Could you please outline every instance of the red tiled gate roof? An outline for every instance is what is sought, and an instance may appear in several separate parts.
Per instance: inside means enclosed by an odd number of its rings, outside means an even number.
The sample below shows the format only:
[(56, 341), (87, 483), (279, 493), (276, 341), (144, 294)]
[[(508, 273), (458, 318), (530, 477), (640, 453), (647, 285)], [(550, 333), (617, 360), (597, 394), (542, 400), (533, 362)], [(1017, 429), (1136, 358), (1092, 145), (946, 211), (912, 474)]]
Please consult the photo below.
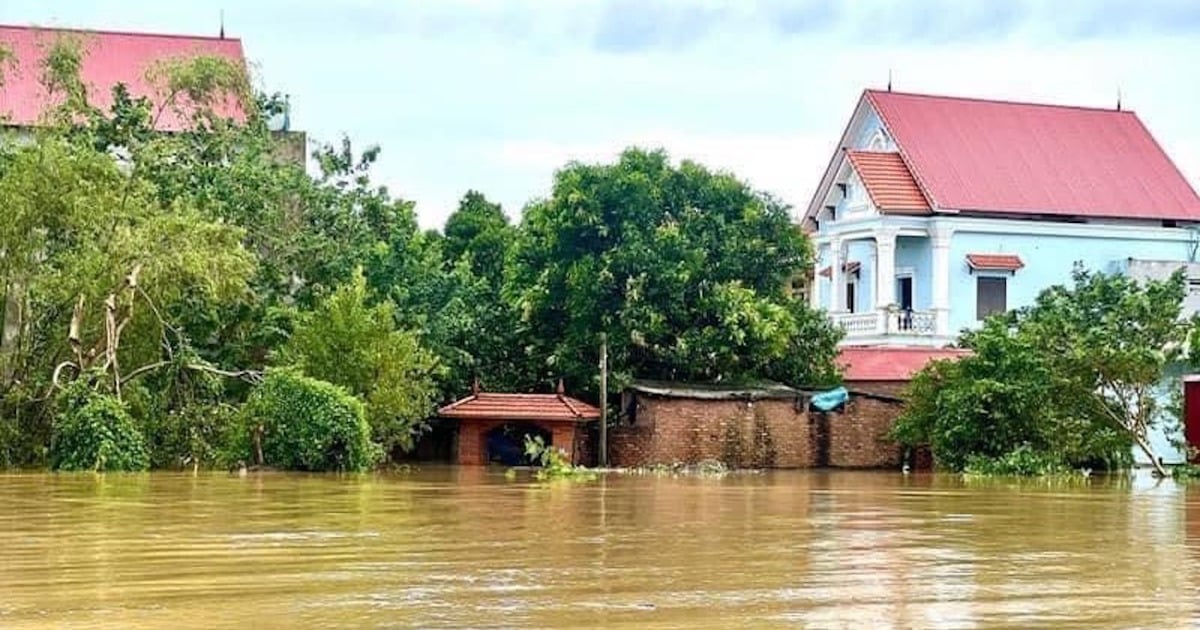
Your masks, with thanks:
[(876, 207), (885, 212), (909, 214), (929, 214), (930, 207), (914, 178), (899, 153), (875, 151), (848, 151), (848, 158), (862, 181), (872, 201)]
[[(5, 124), (23, 126), (35, 125), (53, 102), (40, 82), (46, 49), (58, 37), (65, 35), (78, 37), (84, 52), (80, 76), (88, 89), (88, 97), (91, 104), (105, 111), (112, 105), (111, 90), (118, 83), (124, 83), (132, 95), (149, 97), (153, 102), (156, 91), (146, 77), (146, 73), (156, 61), (179, 57), (204, 55), (222, 57), (246, 64), (240, 39), (159, 34), (59, 29), (0, 25), (0, 44), (10, 48), (15, 62), (15, 68), (5, 63), (3, 86), (0, 90), (0, 118), (6, 117)], [(189, 121), (166, 108), (156, 126), (163, 131), (176, 131), (187, 127)], [(236, 118), (240, 116), (240, 109), (231, 103), (217, 113)]]
[(852, 346), (840, 348), (837, 363), (843, 371), (843, 380), (848, 382), (863, 381), (908, 381), (928, 363), (935, 360), (960, 358), (971, 353), (967, 350), (948, 348), (896, 347), (880, 347)]
[(1200, 198), (1136, 115), (1132, 111), (996, 101), (868, 90), (864, 96), (876, 110), (918, 185), (936, 209), (946, 211), (1013, 213), (1156, 219), (1200, 219)]
[(512, 420), (523, 421), (585, 421), (600, 418), (600, 410), (596, 407), (563, 394), (519, 394), (509, 393), (479, 392), (438, 409), (438, 415), (446, 418)]

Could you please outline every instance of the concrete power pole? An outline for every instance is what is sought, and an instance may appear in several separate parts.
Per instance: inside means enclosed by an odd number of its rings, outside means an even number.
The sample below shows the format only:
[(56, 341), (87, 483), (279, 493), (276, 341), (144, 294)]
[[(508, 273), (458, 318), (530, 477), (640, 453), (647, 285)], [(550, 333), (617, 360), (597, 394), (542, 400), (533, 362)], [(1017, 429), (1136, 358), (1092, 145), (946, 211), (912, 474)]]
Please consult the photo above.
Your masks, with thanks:
[(607, 337), (605, 332), (600, 334), (600, 358), (599, 362), (600, 374), (600, 416), (598, 462), (601, 467), (608, 467), (607, 412), (607, 378), (608, 374), (607, 355)]

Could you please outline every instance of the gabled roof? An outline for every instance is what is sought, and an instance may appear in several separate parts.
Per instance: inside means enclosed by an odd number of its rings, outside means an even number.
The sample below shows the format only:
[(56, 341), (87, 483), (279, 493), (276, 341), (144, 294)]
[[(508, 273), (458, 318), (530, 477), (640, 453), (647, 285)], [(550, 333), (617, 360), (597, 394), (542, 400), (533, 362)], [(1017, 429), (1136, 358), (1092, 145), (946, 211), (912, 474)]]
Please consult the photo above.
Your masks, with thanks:
[(1200, 198), (1133, 111), (1022, 103), (868, 90), (863, 95), (878, 114), (915, 179), (937, 211), (1064, 215), (1086, 217), (1200, 220)]
[[(0, 92), (0, 118), (7, 117), (4, 123), (9, 125), (28, 126), (37, 124), (42, 115), (53, 103), (40, 81), (46, 50), (58, 37), (65, 35), (79, 38), (85, 54), (82, 62), (81, 77), (88, 88), (88, 97), (91, 104), (105, 111), (112, 105), (111, 90), (117, 83), (124, 83), (132, 95), (154, 98), (156, 91), (145, 75), (156, 61), (176, 57), (207, 55), (227, 58), (244, 65), (245, 61), (241, 40), (234, 38), (226, 38), (103, 31), (92, 31), (0, 25), (0, 43), (11, 49), (16, 65), (3, 67), (4, 82)], [(160, 130), (173, 131), (188, 127), (188, 121), (167, 108), (156, 125)], [(237, 106), (232, 103), (219, 114), (237, 118), (241, 115)]]
[(887, 212), (907, 214), (929, 214), (930, 207), (908, 167), (899, 153), (878, 151), (848, 151), (847, 156), (864, 185), (873, 204), (882, 211)]
[(945, 359), (956, 359), (970, 354), (969, 350), (948, 348), (847, 346), (840, 349), (836, 364), (843, 370), (843, 380), (847, 382), (874, 381), (908, 381), (931, 361)]
[(518, 421), (586, 421), (600, 418), (600, 410), (596, 407), (563, 394), (526, 394), (483, 392), (479, 392), (438, 409), (438, 415), (442, 417), (464, 419), (488, 419)]

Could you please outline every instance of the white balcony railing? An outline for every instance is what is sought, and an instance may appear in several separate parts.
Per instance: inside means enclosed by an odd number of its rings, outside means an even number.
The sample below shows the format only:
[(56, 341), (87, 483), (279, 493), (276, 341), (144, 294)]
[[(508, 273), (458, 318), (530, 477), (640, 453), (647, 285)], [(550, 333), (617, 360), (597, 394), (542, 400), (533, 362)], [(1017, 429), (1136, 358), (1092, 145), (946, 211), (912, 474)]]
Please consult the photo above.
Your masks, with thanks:
[(865, 313), (837, 313), (831, 315), (835, 323), (841, 326), (848, 336), (873, 335), (879, 333), (880, 313), (876, 312), (869, 312)]
[(931, 336), (936, 334), (936, 314), (931, 311), (899, 311), (881, 310), (862, 313), (835, 313), (830, 315), (835, 323), (842, 327), (848, 337), (858, 337), (886, 335)]

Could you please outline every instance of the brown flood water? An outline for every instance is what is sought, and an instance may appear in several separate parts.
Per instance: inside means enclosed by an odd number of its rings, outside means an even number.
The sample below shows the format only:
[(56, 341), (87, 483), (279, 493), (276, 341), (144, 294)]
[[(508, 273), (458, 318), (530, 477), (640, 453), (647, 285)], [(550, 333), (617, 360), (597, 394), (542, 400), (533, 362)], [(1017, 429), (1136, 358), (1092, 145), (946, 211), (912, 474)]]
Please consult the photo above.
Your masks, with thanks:
[(592, 482), (539, 484), (525, 477), (510, 482), (497, 470), (432, 468), (407, 474), (354, 477), (284, 475), (166, 474), (108, 477), (28, 474), (0, 476), (0, 628), (437, 628), (500, 627), (741, 628), (745, 627), (854, 628), (1175, 628), (1200, 626), (1200, 488), (1126, 478), (1070, 485), (970, 483), (951, 477), (848, 472), (801, 472), (702, 478), (612, 476)]

